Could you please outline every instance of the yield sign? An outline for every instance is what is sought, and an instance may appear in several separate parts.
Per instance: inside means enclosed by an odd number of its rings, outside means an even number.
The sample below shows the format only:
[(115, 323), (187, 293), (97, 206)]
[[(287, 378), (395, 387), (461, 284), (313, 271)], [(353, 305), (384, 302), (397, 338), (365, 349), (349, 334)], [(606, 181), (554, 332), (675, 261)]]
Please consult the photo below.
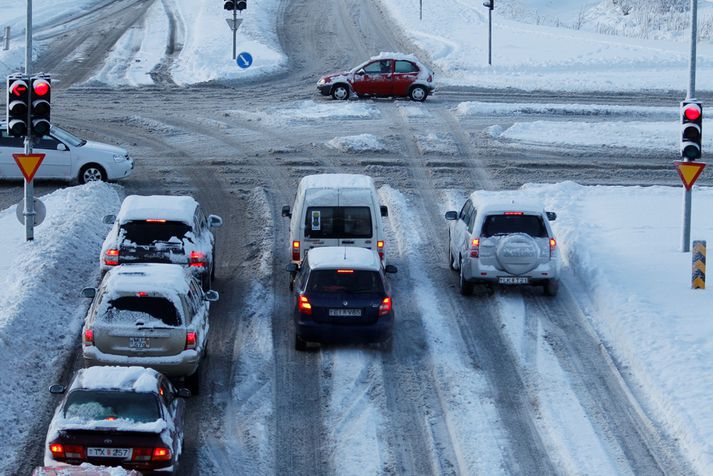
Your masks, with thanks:
[(673, 161), (686, 190), (690, 190), (695, 182), (701, 174), (706, 164), (702, 162), (691, 162)]
[(12, 154), (14, 159), (21, 171), (23, 175), (28, 182), (32, 181), (33, 178), (45, 157), (45, 154)]

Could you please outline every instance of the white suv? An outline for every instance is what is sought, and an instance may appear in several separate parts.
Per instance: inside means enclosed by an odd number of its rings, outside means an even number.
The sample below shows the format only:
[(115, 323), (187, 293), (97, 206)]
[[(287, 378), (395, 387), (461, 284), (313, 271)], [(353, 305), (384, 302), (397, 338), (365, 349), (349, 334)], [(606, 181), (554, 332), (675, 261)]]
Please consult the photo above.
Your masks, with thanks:
[(467, 295), (471, 293), (475, 284), (532, 285), (543, 285), (545, 294), (552, 296), (557, 295), (560, 272), (560, 253), (549, 222), (557, 217), (554, 212), (546, 212), (541, 204), (517, 200), (496, 202), (480, 197), (477, 192), (471, 195), (459, 212), (449, 210), (444, 217), (450, 221), (449, 236), (449, 262), (451, 269), (459, 271), (459, 287), (462, 294)]

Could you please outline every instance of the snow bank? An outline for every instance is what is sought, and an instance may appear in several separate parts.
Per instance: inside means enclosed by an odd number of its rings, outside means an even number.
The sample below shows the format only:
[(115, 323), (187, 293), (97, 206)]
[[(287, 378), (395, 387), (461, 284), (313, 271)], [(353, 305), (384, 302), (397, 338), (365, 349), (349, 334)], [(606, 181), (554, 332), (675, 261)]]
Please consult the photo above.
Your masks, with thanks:
[(3, 406), (0, 410), (0, 427), (5, 428), (5, 436), (0, 443), (0, 449), (7, 457), (0, 461), (0, 474), (12, 474), (17, 466), (17, 460), (26, 456), (16, 451), (35, 429), (36, 416), (55, 406), (46, 389), (47, 382), (59, 380), (68, 355), (76, 349), (87, 301), (79, 297), (79, 291), (86, 286), (94, 286), (98, 278), (97, 256), (108, 227), (101, 222), (102, 216), (114, 212), (120, 204), (118, 188), (102, 183), (92, 183), (86, 185), (61, 189), (41, 198), (47, 207), (47, 216), (44, 222), (35, 229), (35, 241), (24, 242), (24, 228), (17, 222), (14, 206), (0, 212), (0, 245), (6, 257), (0, 264), (0, 350), (4, 357), (0, 362), (0, 379), (4, 384)]
[(352, 136), (337, 137), (325, 143), (328, 147), (347, 153), (381, 152), (385, 152), (387, 149), (386, 144), (379, 138), (371, 134), (360, 134)]
[(456, 116), (462, 117), (481, 116), (491, 116), (495, 115), (506, 116), (536, 114), (592, 116), (625, 116), (629, 117), (640, 116), (664, 116), (677, 117), (680, 109), (676, 107), (648, 107), (584, 104), (550, 104), (528, 103), (490, 103), (473, 101), (459, 103), (453, 110)]
[(289, 107), (273, 107), (254, 112), (242, 110), (226, 110), (226, 114), (264, 122), (273, 125), (279, 125), (287, 123), (296, 124), (304, 122), (308, 123), (329, 120), (355, 120), (376, 118), (381, 115), (380, 111), (374, 106), (360, 102), (316, 102), (311, 100), (293, 102)]

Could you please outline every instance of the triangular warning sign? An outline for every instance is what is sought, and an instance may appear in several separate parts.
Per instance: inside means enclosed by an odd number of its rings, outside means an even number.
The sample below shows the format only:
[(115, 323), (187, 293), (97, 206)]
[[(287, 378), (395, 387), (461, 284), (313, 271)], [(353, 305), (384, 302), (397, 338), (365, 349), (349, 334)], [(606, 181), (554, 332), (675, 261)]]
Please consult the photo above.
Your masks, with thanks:
[(706, 164), (702, 162), (691, 162), (673, 161), (686, 190), (690, 190), (695, 182), (701, 174)]
[(31, 181), (39, 168), (46, 154), (13, 154), (14, 159), (21, 171), (23, 175), (28, 182)]

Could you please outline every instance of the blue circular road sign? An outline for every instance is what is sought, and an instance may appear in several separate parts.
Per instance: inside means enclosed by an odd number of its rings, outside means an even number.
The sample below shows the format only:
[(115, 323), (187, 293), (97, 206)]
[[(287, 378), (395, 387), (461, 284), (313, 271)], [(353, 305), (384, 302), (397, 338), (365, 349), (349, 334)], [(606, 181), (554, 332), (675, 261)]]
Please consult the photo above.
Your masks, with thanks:
[(239, 67), (244, 69), (250, 67), (253, 62), (253, 58), (251, 54), (247, 52), (242, 52), (236, 57), (236, 62)]

